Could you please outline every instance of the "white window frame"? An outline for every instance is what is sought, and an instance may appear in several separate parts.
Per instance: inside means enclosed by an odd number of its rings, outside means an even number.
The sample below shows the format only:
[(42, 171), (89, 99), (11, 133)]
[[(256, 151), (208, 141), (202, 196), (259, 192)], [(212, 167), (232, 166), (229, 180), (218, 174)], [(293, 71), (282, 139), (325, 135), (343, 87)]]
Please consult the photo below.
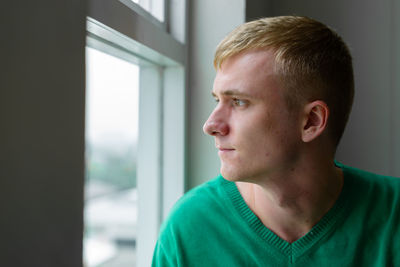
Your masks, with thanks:
[(131, 1), (125, 0), (90, 0), (87, 24), (88, 35), (87, 44), (92, 47), (140, 65), (139, 88), (139, 133), (137, 183), (139, 196), (138, 205), (138, 212), (137, 261), (136, 266), (150, 266), (153, 251), (161, 222), (167, 215), (173, 204), (184, 193), (185, 155), (185, 124), (186, 116), (185, 108), (187, 72), (187, 46), (185, 41), (186, 31), (182, 26), (186, 26), (188, 6), (186, 0), (165, 0), (165, 6), (166, 14), (164, 23), (161, 23), (139, 6)]

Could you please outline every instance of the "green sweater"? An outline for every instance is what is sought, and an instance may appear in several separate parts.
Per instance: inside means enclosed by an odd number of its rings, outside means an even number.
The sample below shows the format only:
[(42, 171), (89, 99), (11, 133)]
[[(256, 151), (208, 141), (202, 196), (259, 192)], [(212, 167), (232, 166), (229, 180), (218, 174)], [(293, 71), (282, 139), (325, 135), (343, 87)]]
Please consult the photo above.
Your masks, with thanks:
[(400, 266), (400, 179), (376, 175), (356, 169), (337, 164), (344, 171), (344, 187), (333, 208), (303, 237), (292, 243), (288, 243), (266, 228), (245, 203), (235, 184), (220, 176), (190, 191), (178, 201), (167, 219), (162, 225), (160, 235), (154, 253), (152, 267), (177, 266), (203, 266), (207, 267), (220, 266), (228, 267), (241, 266), (394, 266)]

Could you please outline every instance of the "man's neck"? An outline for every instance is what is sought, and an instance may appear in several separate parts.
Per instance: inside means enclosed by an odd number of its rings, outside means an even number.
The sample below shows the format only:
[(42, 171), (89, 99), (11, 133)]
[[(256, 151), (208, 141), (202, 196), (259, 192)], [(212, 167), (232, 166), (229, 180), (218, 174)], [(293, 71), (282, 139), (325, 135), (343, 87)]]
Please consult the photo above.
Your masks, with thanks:
[(343, 175), (341, 170), (332, 164), (325, 166), (311, 166), (311, 168), (299, 170), (278, 179), (266, 179), (268, 182), (256, 184), (252, 183), (236, 182), (238, 189), (248, 206), (258, 217), (264, 225), (280, 237), (290, 243), (295, 241), (308, 233), (311, 229), (334, 205), (342, 189), (343, 183)]

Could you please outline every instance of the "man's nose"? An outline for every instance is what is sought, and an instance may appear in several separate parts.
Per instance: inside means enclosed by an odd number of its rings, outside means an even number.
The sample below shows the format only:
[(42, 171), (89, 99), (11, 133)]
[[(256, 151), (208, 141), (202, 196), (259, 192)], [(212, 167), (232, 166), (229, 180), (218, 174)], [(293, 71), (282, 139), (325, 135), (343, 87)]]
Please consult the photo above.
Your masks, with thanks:
[(216, 108), (205, 123), (203, 127), (204, 134), (205, 133), (214, 136), (220, 135), (223, 136), (227, 135), (229, 132), (229, 127), (226, 121), (226, 118), (224, 118), (223, 114), (219, 113), (219, 112)]

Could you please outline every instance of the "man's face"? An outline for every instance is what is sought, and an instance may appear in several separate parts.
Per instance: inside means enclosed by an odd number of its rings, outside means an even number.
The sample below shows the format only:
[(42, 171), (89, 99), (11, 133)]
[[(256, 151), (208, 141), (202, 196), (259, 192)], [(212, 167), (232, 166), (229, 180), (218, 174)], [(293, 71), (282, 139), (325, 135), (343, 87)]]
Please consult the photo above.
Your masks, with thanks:
[(243, 52), (225, 60), (216, 75), (212, 93), (217, 101), (217, 105), (203, 127), (204, 132), (215, 137), (215, 142), (221, 162), (221, 174), (227, 179), (234, 181), (260, 182), (267, 177), (276, 176), (290, 170), (298, 157), (299, 148), (301, 143), (299, 112), (289, 112), (284, 97), (284, 90), (274, 72), (274, 57), (272, 51), (259, 50)]

